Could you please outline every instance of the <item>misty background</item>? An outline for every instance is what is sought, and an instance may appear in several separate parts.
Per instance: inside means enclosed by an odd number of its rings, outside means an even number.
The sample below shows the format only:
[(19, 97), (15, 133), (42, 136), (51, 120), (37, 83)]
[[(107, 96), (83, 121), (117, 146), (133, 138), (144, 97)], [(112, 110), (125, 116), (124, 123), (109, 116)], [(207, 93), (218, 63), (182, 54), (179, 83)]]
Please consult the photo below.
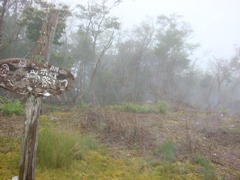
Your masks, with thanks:
[[(58, 25), (55, 32), (55, 36), (50, 58), (50, 64), (71, 69), (76, 78), (76, 86), (74, 90), (61, 96), (62, 101), (78, 104), (87, 103), (94, 105), (101, 105), (130, 102), (147, 103), (155, 103), (163, 100), (175, 106), (190, 106), (205, 110), (215, 110), (239, 112), (240, 104), (240, 50), (238, 45), (240, 41), (240, 27), (238, 22), (239, 12), (237, 8), (240, 4), (237, 0), (205, 1), (194, 1), (186, 0), (180, 1), (172, 0), (168, 1), (138, 0), (126, 1), (116, 0), (61, 1), (47, 1), (37, 0), (33, 1), (0, 0), (0, 59), (15, 57), (24, 58), (31, 57), (31, 51), (39, 34), (43, 20), (49, 10), (54, 9), (59, 11)], [(1, 94), (6, 93), (2, 88)]]

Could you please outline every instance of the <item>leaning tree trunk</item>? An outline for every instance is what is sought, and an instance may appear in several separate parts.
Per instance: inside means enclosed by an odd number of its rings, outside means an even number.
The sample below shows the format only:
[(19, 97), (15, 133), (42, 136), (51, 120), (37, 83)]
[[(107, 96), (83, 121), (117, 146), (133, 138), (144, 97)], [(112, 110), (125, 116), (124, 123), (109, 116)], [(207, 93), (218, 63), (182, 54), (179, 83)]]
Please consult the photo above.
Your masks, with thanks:
[(31, 96), (27, 99), (26, 106), (26, 118), (24, 132), (24, 136), (22, 142), (22, 150), (20, 166), (19, 179), (22, 180), (30, 180), (34, 179), (35, 175), (36, 155), (37, 151), (38, 131), (38, 120), (40, 113), (42, 98), (40, 97)]

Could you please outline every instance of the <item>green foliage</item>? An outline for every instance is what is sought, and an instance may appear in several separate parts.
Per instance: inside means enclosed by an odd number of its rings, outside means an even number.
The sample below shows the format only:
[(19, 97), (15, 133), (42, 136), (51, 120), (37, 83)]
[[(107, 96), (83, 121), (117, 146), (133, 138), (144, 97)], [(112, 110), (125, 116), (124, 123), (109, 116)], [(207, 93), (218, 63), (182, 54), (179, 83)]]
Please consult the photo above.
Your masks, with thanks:
[(161, 114), (165, 114), (167, 111), (168, 105), (166, 101), (160, 101), (158, 105), (158, 112), (163, 113)]
[(130, 103), (126, 103), (126, 104), (119, 105), (115, 105), (114, 108), (114, 109), (118, 109), (123, 110), (127, 112), (142, 113), (148, 113), (155, 112), (155, 110), (153, 106), (141, 104)]
[(26, 26), (26, 34), (27, 38), (35, 42), (38, 38), (40, 34), (41, 29), (43, 21), (44, 17), (45, 19), (45, 15), (44, 11), (41, 11), (32, 7), (27, 7), (23, 13), (21, 21), (18, 22), (20, 26)]
[(102, 152), (104, 148), (98, 142), (98, 141), (91, 136), (81, 136), (80, 134), (76, 133), (71, 133), (58, 130), (54, 128), (46, 127), (42, 129), (41, 129), (39, 133), (39, 142), (37, 156), (38, 162), (40, 166), (40, 167), (51, 168), (67, 168), (72, 164), (74, 160), (79, 159), (84, 159), (87, 153), (91, 150), (98, 150)]
[(156, 151), (154, 153), (155, 156), (163, 158), (165, 161), (170, 162), (175, 161), (176, 159), (176, 149), (175, 145), (176, 146), (174, 141), (170, 139), (169, 139), (165, 141), (156, 149)]
[(9, 101), (3, 104), (1, 104), (0, 108), (4, 115), (19, 115), (23, 113), (24, 111), (24, 110), (23, 106), (19, 100), (15, 100), (13, 101)]
[(52, 53), (51, 51), (50, 60), (50, 64), (60, 67), (71, 68), (74, 62), (73, 58), (69, 55), (66, 53), (62, 51), (53, 51)]
[(205, 158), (201, 156), (197, 156), (195, 159), (195, 163), (200, 165), (204, 167), (203, 174), (204, 172), (204, 179), (207, 180), (213, 179), (216, 175), (215, 176), (214, 170), (211, 163), (210, 162), (210, 161)]
[(168, 106), (167, 102), (165, 101), (160, 101), (157, 105), (141, 104), (131, 103), (127, 103), (120, 105), (114, 105), (114, 109), (117, 109), (122, 110), (127, 112), (144, 113), (151, 113), (158, 112), (164, 114), (167, 112)]
[(85, 110), (86, 110), (90, 108), (89, 104), (85, 103), (81, 103), (79, 106), (80, 109)]
[(47, 13), (48, 13), (49, 9), (54, 10), (59, 12), (58, 15), (58, 23), (55, 31), (54, 44), (60, 45), (62, 43), (58, 42), (64, 33), (66, 28), (66, 18), (71, 15), (70, 11), (68, 10), (68, 6), (64, 5), (60, 5), (57, 9), (54, 4), (50, 4), (38, 2), (39, 6), (37, 7), (28, 7), (24, 9), (21, 19), (18, 22), (19, 26), (26, 27), (26, 34), (27, 38), (35, 42), (38, 38), (39, 38), (42, 25)]
[(79, 140), (79, 141), (75, 146), (73, 150), (74, 154), (74, 157), (77, 159), (85, 159), (87, 155), (90, 151), (97, 151), (102, 155), (106, 153), (106, 150), (104, 146), (100, 144), (98, 140), (96, 140), (93, 136), (89, 135), (85, 136), (82, 136)]

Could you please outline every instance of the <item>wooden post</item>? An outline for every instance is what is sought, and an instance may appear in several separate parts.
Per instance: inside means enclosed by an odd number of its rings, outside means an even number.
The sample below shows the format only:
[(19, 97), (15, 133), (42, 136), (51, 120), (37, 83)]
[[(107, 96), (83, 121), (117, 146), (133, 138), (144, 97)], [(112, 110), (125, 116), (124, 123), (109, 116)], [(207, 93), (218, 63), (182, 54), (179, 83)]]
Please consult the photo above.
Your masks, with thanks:
[[(57, 23), (53, 23), (52, 18), (56, 19), (57, 13), (49, 13), (50, 24), (47, 20), (43, 24), (42, 31), (33, 52), (33, 59), (29, 60), (18, 58), (13, 58), (2, 60), (0, 62), (0, 87), (4, 88), (12, 92), (28, 96), (26, 104), (26, 111), (25, 109), (26, 120), (24, 126), (24, 130), (22, 144), (19, 177), (20, 180), (35, 180), (35, 172), (36, 158), (38, 139), (38, 131), (39, 117), (41, 108), (42, 98), (44, 96), (58, 95), (66, 91), (72, 89), (75, 83), (74, 77), (71, 72), (63, 68), (50, 65), (51, 64), (46, 63), (47, 54), (49, 49), (49, 44), (52, 31), (54, 31)], [(51, 26), (51, 24), (55, 24), (55, 27)]]
[[(24, 131), (22, 144), (22, 148), (20, 165), (19, 176), (19, 180), (35, 180), (35, 173), (36, 157), (38, 141), (38, 128), (40, 111), (41, 107), (42, 97), (29, 96), (27, 100), (26, 107), (26, 118)], [(57, 23), (56, 24), (58, 14), (56, 10), (53, 12), (48, 14), (44, 22), (43, 23), (41, 33), (33, 51), (32, 59), (38, 63), (42, 63), (46, 62), (48, 56), (50, 44), (50, 39), (55, 30)]]
[(27, 99), (26, 106), (26, 118), (24, 132), (24, 136), (22, 142), (22, 148), (21, 153), (22, 151), (21, 157), (20, 168), (19, 179), (22, 180), (30, 180), (34, 179), (35, 175), (36, 155), (37, 151), (38, 133), (38, 126), (39, 122), (38, 121), (40, 113), (42, 98), (43, 97), (39, 97), (31, 96)]

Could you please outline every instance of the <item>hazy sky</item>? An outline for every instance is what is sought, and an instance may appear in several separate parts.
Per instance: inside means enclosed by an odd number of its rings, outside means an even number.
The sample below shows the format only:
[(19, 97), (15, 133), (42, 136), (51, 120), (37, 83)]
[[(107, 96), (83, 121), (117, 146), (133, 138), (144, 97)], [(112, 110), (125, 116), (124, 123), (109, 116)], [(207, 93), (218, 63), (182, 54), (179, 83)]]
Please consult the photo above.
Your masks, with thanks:
[[(192, 41), (195, 42), (200, 43), (201, 47), (199, 49), (196, 53), (196, 57), (202, 58), (206, 61), (213, 56), (218, 57), (222, 57), (227, 58), (234, 54), (234, 46), (240, 46), (240, 0), (124, 0), (124, 2), (114, 10), (113, 14), (119, 17), (123, 25), (123, 28), (130, 28), (135, 25), (137, 25), (141, 22), (146, 19), (146, 15), (155, 18), (159, 15), (163, 14), (168, 15), (175, 13), (183, 16), (183, 20), (189, 23), (193, 29), (193, 36)], [(78, 3), (83, 3), (87, 0), (60, 0), (72, 5)]]

